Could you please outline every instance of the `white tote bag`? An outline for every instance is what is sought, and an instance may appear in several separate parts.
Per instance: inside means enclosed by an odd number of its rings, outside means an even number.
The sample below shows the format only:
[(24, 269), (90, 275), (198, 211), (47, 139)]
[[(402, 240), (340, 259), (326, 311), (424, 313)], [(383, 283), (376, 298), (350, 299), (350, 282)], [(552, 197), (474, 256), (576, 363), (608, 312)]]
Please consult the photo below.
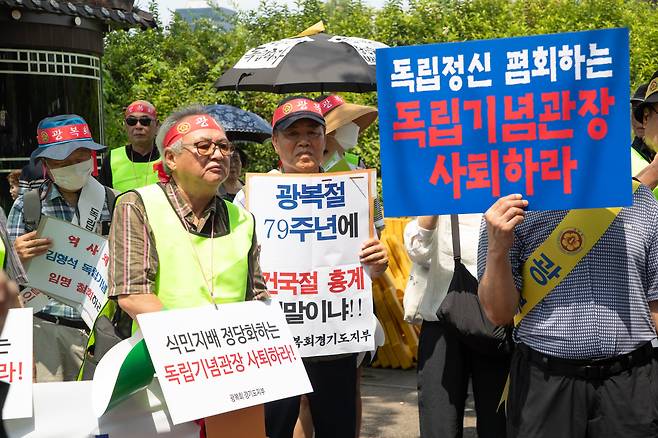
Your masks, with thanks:
[(431, 302), (437, 298), (432, 294), (436, 268), (437, 261), (436, 258), (438, 237), (435, 230), (431, 246), (431, 252), (432, 256), (429, 266), (424, 266), (413, 262), (403, 298), (404, 316), (405, 321), (412, 324), (421, 324), (423, 320), (432, 321), (437, 321), (436, 310), (436, 306)]

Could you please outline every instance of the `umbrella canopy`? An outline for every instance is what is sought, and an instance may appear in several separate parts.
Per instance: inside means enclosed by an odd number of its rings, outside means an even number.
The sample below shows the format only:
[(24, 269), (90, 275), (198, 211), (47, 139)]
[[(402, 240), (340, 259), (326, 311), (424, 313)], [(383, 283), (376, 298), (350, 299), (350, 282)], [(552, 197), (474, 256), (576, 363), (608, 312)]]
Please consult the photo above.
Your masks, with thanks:
[(272, 136), (272, 130), (270, 124), (258, 115), (254, 113), (229, 105), (218, 104), (206, 106), (205, 109), (224, 129), (230, 141), (247, 141), (261, 143)]
[(249, 50), (238, 62), (215, 82), (217, 90), (260, 91), (278, 93), (323, 92), (364, 92), (376, 90), (375, 49), (389, 47), (380, 42), (359, 38), (330, 35), (322, 32), (316, 34), (284, 39), (268, 43)]

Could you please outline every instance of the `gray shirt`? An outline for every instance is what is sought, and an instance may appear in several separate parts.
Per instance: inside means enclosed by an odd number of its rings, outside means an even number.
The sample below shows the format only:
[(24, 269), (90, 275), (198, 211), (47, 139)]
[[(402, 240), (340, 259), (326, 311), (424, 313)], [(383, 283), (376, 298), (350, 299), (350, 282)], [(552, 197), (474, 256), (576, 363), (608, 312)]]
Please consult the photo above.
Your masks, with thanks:
[[(561, 283), (530, 311), (515, 330), (515, 340), (545, 354), (563, 358), (580, 359), (604, 358), (627, 353), (656, 338), (656, 332), (647, 302), (658, 300), (658, 203), (649, 189), (642, 185), (633, 195), (633, 205), (623, 209), (591, 251), (582, 259)], [(522, 273), (523, 265), (535, 249), (541, 245), (568, 212), (558, 211), (528, 212), (523, 223), (515, 228), (514, 242), (509, 255), (516, 287), (521, 290), (523, 286)], [(486, 227), (481, 229), (478, 257), (478, 277), (482, 277), (485, 267), (487, 244)]]

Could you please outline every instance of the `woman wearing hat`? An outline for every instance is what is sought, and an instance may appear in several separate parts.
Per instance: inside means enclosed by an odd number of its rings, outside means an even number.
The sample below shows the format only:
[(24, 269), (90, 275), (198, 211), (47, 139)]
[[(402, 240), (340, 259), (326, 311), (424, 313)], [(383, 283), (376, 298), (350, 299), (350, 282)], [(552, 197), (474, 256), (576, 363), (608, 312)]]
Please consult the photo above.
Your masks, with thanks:
[[(328, 171), (339, 170), (353, 170), (357, 168), (366, 168), (365, 164), (355, 155), (349, 152), (357, 145), (359, 136), (377, 119), (378, 113), (377, 109), (373, 107), (349, 103), (337, 95), (328, 95), (316, 99), (319, 103), (326, 122), (326, 145), (324, 155), (324, 169)], [(382, 206), (379, 197), (375, 195), (374, 210), (374, 223), (379, 235), (384, 228), (384, 222)], [(373, 190), (376, 194), (376, 186)]]
[[(38, 147), (31, 155), (31, 162), (41, 164), (46, 179), (39, 188), (20, 195), (11, 209), (8, 220), (8, 232), (20, 259), (24, 263), (47, 252), (51, 245), (51, 240), (46, 236), (37, 236), (37, 228), (41, 215), (51, 216), (74, 224), (97, 234), (107, 234), (111, 217), (110, 209), (113, 204), (114, 193), (91, 177), (96, 165), (93, 152), (106, 148), (93, 140), (88, 125), (82, 117), (75, 115), (62, 115), (43, 119), (38, 125), (37, 132)], [(87, 328), (78, 311), (72, 307), (51, 299), (48, 305), (34, 316), (35, 361), (38, 381), (59, 381), (74, 380), (82, 362), (87, 336)]]

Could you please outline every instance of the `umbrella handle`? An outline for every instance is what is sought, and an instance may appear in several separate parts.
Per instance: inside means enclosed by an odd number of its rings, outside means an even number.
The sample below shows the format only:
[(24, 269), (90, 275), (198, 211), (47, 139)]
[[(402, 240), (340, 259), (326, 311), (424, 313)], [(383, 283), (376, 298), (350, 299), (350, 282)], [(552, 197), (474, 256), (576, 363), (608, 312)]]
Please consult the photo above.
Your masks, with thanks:
[(239, 92), (239, 86), (241, 82), (243, 79), (252, 75), (254, 74), (250, 72), (243, 72), (236, 83), (236, 87), (235, 88), (236, 92)]

